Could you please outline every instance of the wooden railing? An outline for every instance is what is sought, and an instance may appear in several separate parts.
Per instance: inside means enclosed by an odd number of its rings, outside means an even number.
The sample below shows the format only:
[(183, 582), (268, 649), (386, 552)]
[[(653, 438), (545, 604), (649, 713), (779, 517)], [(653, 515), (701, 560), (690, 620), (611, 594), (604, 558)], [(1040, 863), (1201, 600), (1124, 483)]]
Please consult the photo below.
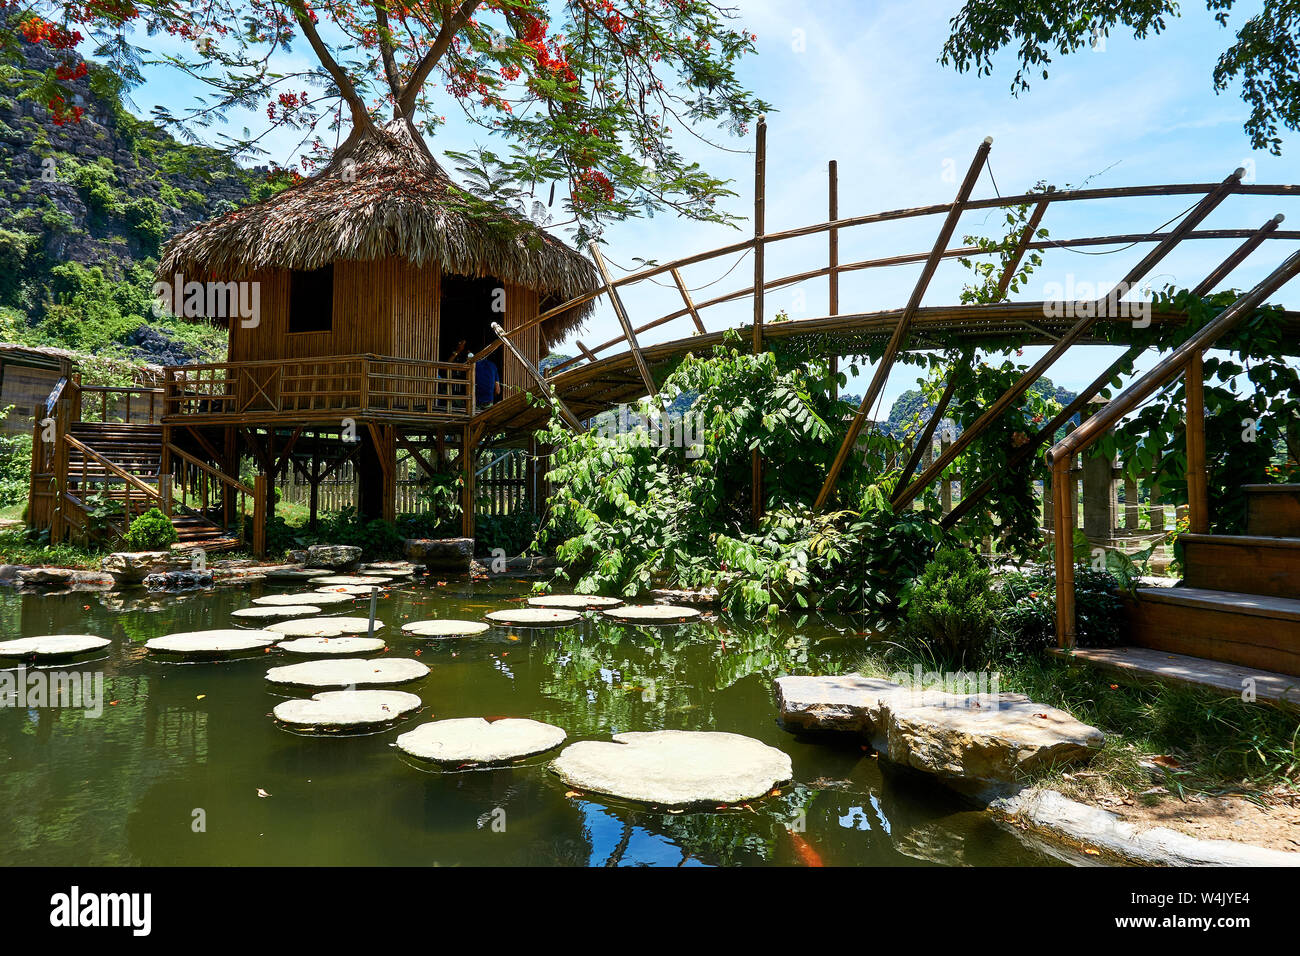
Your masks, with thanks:
[(1300, 272), (1300, 251), (1289, 256), (1279, 267), (1112, 400), (1103, 410), (1088, 420), (1052, 447), (1046, 456), (1052, 471), (1055, 541), (1055, 557), (1058, 645), (1063, 648), (1074, 647), (1076, 632), (1073, 539), (1076, 513), (1073, 476), (1078, 456), (1158, 390), (1181, 374), (1185, 375), (1188, 506), (1189, 528), (1194, 533), (1207, 533), (1209, 529), (1202, 365), (1204, 352), (1223, 335), (1252, 314), (1271, 295)]
[(163, 392), (161, 388), (141, 387), (85, 386), (75, 382), (73, 392), (75, 421), (134, 424), (160, 424), (163, 406)]
[(164, 371), (163, 404), (165, 415), (222, 418), (234, 421), (270, 413), (303, 418), (319, 418), (350, 412), (436, 419), (467, 419), (474, 415), (474, 369), (473, 364), (445, 363), (372, 355), (356, 355), (297, 359), (232, 362), (169, 367)]
[[(259, 490), (223, 472), (169, 441), (165, 446), (169, 485), (165, 513), (171, 514), (176, 507), (212, 520), (216, 503), (221, 502), (221, 518), (213, 523), (225, 528), (235, 525), (237, 542), (242, 546), (247, 538), (246, 528), (252, 503), (254, 539), (264, 533), (268, 496), (264, 486)], [(254, 540), (254, 553), (264, 554), (264, 544)]]

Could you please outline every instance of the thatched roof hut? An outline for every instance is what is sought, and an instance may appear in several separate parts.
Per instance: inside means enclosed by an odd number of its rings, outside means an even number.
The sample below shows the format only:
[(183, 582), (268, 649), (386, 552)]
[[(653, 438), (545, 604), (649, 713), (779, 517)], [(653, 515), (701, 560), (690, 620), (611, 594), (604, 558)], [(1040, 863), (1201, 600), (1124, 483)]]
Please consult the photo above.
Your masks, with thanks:
[[(479, 199), (454, 184), (409, 124), (399, 119), (358, 132), (347, 140), (322, 172), (268, 199), (207, 222), (173, 238), (165, 247), (158, 273), (160, 281), (169, 281), (177, 274), (196, 279), (239, 280), (265, 269), (312, 270), (337, 261), (370, 261), (398, 257), (418, 267), (438, 266), (442, 273), (507, 282), (537, 292), (540, 312), (600, 285), (593, 264), (569, 246), (523, 219)], [(540, 329), (545, 340), (555, 343), (589, 316), (594, 303), (554, 316)]]

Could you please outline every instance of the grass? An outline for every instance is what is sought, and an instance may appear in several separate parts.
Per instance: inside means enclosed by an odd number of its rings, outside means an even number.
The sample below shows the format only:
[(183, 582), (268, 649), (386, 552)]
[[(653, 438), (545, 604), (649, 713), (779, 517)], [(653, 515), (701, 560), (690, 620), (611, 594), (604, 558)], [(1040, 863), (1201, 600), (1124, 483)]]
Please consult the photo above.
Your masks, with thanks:
[(82, 569), (98, 569), (105, 552), (87, 549), (69, 544), (54, 545), (30, 543), (23, 528), (9, 531), (0, 531), (0, 564), (13, 564), (77, 568)]
[[(1055, 788), (1080, 800), (1106, 795), (1140, 795), (1152, 790), (1152, 758), (1160, 758), (1163, 787), (1176, 796), (1186, 792), (1212, 794), (1240, 793), (1257, 800), (1264, 792), (1300, 792), (1300, 714), (1200, 688), (1126, 678), (1042, 655), (1018, 657), (996, 663), (1000, 690), (1025, 694), (1035, 701), (1062, 709), (1106, 733), (1106, 743), (1086, 768), (1047, 768), (1034, 773), (1028, 783)], [(862, 672), (882, 677), (900, 670), (899, 655), (907, 657), (901, 669), (908, 670), (918, 661), (924, 670), (944, 670), (894, 647), (888, 654), (873, 650), (862, 663)]]

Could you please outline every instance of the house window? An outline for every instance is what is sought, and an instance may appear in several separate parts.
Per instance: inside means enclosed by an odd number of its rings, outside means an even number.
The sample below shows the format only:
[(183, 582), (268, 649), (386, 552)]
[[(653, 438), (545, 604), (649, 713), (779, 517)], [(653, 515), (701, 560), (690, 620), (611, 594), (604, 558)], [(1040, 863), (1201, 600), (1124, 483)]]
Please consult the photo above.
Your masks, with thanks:
[(332, 328), (333, 294), (333, 264), (315, 270), (305, 271), (293, 270), (290, 275), (289, 333), (329, 332)]

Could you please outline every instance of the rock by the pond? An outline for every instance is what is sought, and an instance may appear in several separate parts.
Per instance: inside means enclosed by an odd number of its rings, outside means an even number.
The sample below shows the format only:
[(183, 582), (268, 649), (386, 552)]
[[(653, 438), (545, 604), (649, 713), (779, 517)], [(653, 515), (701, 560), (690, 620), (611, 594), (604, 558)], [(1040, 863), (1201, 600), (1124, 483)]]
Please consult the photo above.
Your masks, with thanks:
[(282, 635), (264, 630), (229, 630), (215, 629), (202, 631), (174, 633), (147, 641), (145, 647), (150, 651), (177, 655), (192, 659), (215, 658), (237, 653), (263, 649), (272, 645), (282, 639)]
[(378, 562), (369, 562), (362, 565), (362, 574), (372, 572), (397, 576), (407, 576), (414, 575), (420, 568), (416, 565), (407, 561), (380, 561)]
[(335, 604), (352, 603), (355, 599), (353, 595), (336, 592), (319, 591), (315, 592), (292, 594), (278, 594), (266, 595), (253, 599), (253, 604), (260, 606), (282, 607), (295, 606), (317, 606)]
[(182, 556), (175, 556), (169, 551), (145, 551), (141, 552), (115, 552), (104, 557), (101, 562), (101, 567), (104, 572), (110, 574), (119, 585), (139, 584), (150, 574), (165, 572), (169, 570), (183, 570), (189, 566), (189, 561)]
[(361, 547), (346, 545), (313, 545), (308, 548), (307, 559), (305, 563), (308, 569), (351, 570), (358, 565), (362, 552)]
[(500, 764), (542, 753), (560, 746), (566, 739), (566, 732), (558, 727), (531, 719), (519, 718), (504, 718), (492, 721), (481, 718), (456, 718), (436, 721), (422, 725), (398, 737), (396, 743), (398, 748), (411, 756), (441, 764)]
[(263, 605), (240, 609), (232, 612), (232, 617), (241, 620), (264, 621), (298, 617), (318, 614), (322, 611), (320, 606), (303, 604), (292, 604), (288, 605)]
[(383, 591), (385, 587), (373, 584), (356, 585), (352, 584), (332, 584), (316, 588), (314, 593), (327, 594), (331, 593), (349, 595), (354, 597)]
[(269, 682), (283, 685), (313, 687), (350, 687), (354, 686), (399, 684), (421, 679), (429, 673), (429, 667), (413, 659), (397, 658), (363, 659), (353, 658), (315, 660), (271, 668), (265, 676)]
[(117, 585), (111, 575), (101, 572), (65, 568), (37, 567), (18, 571), (15, 577), (19, 587), (35, 589), (54, 589), (78, 591), (111, 590)]
[(192, 571), (172, 571), (151, 573), (144, 578), (143, 585), (150, 590), (183, 591), (197, 590), (214, 586), (214, 577), (211, 572)]
[(568, 786), (632, 801), (667, 807), (712, 807), (722, 804), (737, 804), (763, 796), (793, 778), (790, 756), (755, 739), (731, 733), (667, 730), (647, 732), (627, 732), (614, 734), (611, 742), (581, 741), (566, 748), (549, 766)]
[(618, 598), (595, 595), (577, 594), (556, 594), (537, 596), (528, 598), (528, 604), (533, 607), (582, 610), (611, 608), (623, 604), (622, 600)]
[(383, 650), (385, 645), (383, 639), (351, 636), (312, 636), (297, 638), (281, 642), (276, 646), (287, 653), (316, 656), (343, 656), (373, 653)]
[(624, 623), (637, 624), (672, 624), (693, 620), (701, 616), (701, 612), (696, 608), (683, 606), (663, 604), (631, 605), (608, 609), (601, 612), (608, 617)]
[(488, 621), (498, 625), (525, 627), (535, 627), (556, 626), (574, 623), (582, 619), (582, 615), (576, 611), (545, 608), (530, 608), (524, 607), (490, 612), (484, 615)]
[(409, 623), (402, 626), (403, 633), (411, 636), (427, 638), (450, 638), (472, 636), (486, 632), (490, 627), (487, 623), (445, 619)]
[(404, 553), (411, 562), (424, 565), (430, 571), (457, 573), (468, 573), (474, 552), (475, 539), (462, 537), (442, 539), (405, 539), (404, 544)]
[[(348, 634), (368, 634), (370, 629), (369, 619), (364, 617), (316, 617), (277, 622), (267, 625), (267, 629), (287, 636), (302, 637), (333, 637)], [(376, 618), (373, 629), (377, 632), (384, 627), (384, 623)]]
[(656, 589), (648, 592), (648, 596), (656, 603), (698, 605), (705, 606), (718, 604), (719, 598), (719, 592), (714, 588), (704, 588), (702, 589)]
[(942, 690), (906, 687), (889, 681), (854, 674), (830, 677), (783, 676), (774, 682), (781, 723), (791, 730), (845, 730), (869, 740), (874, 748), (893, 762), (935, 775), (955, 789), (984, 799), (1014, 790), (1024, 773), (1042, 766), (1061, 766), (1090, 758), (1105, 740), (1102, 732), (1073, 718), (1069, 713), (1011, 693), (949, 693)]
[(282, 702), (273, 709), (275, 719), (294, 728), (324, 730), (360, 729), (386, 725), (419, 708), (423, 703), (418, 696), (406, 692), (373, 690), (320, 692), (309, 699), (296, 699)]
[(0, 641), (0, 658), (30, 661), (44, 661), (72, 657), (102, 649), (110, 645), (110, 640), (93, 635), (45, 635)]

